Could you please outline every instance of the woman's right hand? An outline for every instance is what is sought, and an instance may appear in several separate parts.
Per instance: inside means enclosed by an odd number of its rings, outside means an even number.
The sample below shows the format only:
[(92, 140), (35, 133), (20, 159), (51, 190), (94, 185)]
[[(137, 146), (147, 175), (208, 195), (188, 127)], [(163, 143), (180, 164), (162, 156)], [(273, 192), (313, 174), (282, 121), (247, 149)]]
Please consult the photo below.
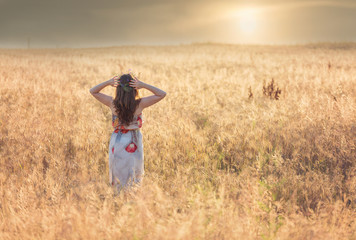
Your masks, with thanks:
[(135, 78), (131, 80), (129, 84), (130, 86), (136, 89), (138, 89), (143, 88), (144, 84), (143, 82), (137, 79), (137, 77), (133, 77)]

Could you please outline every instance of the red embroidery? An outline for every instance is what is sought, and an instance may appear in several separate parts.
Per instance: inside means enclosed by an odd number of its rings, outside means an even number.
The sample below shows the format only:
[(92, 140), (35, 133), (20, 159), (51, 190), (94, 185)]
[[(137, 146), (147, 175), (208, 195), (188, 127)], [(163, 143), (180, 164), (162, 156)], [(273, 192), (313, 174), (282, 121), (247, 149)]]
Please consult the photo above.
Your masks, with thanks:
[[(125, 129), (124, 125), (121, 125), (118, 120), (117, 116), (113, 115), (115, 116), (115, 120), (112, 121), (112, 125), (114, 128), (114, 132), (117, 133), (120, 131), (124, 134), (128, 132), (129, 131), (131, 130), (129, 129)], [(142, 113), (140, 113), (137, 118), (137, 124), (139, 128), (141, 128), (143, 123), (143, 121), (141, 117), (142, 115)]]
[(124, 149), (128, 152), (131, 153), (135, 152), (137, 148), (136, 144), (132, 142), (133, 143), (131, 143)]
[(112, 149), (112, 153), (114, 153), (114, 146)]
[(118, 133), (120, 131), (124, 134), (128, 132), (130, 130), (124, 129), (120, 128), (122, 129), (118, 128), (117, 128), (113, 131), (116, 133)]
[(138, 117), (137, 122), (138, 120), (138, 127), (141, 128), (142, 126), (142, 121), (141, 117)]

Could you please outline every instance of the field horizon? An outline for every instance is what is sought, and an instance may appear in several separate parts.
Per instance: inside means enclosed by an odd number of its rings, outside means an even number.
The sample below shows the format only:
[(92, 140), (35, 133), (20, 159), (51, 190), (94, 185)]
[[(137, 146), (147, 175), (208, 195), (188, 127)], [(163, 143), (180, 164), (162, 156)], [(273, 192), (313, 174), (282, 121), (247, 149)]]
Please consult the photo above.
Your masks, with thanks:
[(123, 44), (103, 46), (76, 47), (25, 47), (21, 48), (17, 47), (9, 47), (11, 48), (0, 47), (0, 50), (50, 50), (54, 49), (58, 50), (75, 49), (103, 49), (110, 48), (133, 47), (145, 47), (156, 48), (162, 47), (197, 46), (201, 45), (212, 46), (222, 46), (259, 47), (302, 47), (325, 48), (332, 48), (351, 49), (356, 48), (356, 41), (313, 41), (302, 43), (275, 43), (258, 44), (248, 43), (229, 43), (209, 41), (202, 41), (200, 42), (181, 43), (169, 44)]
[[(325, 43), (289, 46), (282, 45), (268, 46), (196, 43), (176, 46), (124, 46), (93, 48), (37, 49), (0, 49), (0, 195), (0, 239), (258, 239), (356, 239), (356, 233), (356, 43)], [(108, 169), (108, 146), (112, 130), (110, 109), (97, 101), (89, 93), (90, 88), (130, 69), (139, 74), (140, 79), (168, 92), (164, 100), (143, 111), (144, 121), (142, 129), (145, 159), (145, 175), (141, 186), (128, 193), (116, 194), (116, 190), (109, 184)], [(100, 91), (114, 97), (114, 88), (108, 87)], [(148, 96), (149, 92), (143, 89), (140, 96)]]

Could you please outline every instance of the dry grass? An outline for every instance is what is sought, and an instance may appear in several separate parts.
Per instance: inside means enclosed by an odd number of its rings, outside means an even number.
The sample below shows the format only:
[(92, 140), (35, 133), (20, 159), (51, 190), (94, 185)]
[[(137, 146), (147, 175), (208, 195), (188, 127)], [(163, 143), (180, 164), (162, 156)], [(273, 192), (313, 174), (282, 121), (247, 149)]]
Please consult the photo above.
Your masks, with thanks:
[[(356, 105), (356, 45), (286, 46), (274, 47), (197, 44), (196, 45), (155, 47), (126, 47), (91, 49), (0, 50), (0, 239), (324, 239), (356, 239), (356, 195)], [(108, 181), (108, 143), (112, 131), (110, 110), (88, 94), (91, 87), (110, 78), (113, 74), (131, 69), (135, 72), (142, 72), (142, 80), (164, 89), (168, 95), (163, 101), (144, 111), (145, 121), (143, 128), (145, 155), (145, 177), (142, 186), (133, 192), (117, 196)], [(282, 91), (277, 101), (263, 95), (263, 83), (272, 79)], [(114, 89), (109, 87), (102, 92), (113, 95)]]

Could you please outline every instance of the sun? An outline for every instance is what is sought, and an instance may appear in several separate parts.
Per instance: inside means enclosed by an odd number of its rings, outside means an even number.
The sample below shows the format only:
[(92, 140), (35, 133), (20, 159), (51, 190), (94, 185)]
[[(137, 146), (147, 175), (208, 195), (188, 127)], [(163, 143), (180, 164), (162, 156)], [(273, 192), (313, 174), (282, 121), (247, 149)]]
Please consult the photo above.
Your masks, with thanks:
[(250, 34), (255, 32), (257, 27), (257, 19), (256, 12), (254, 9), (246, 8), (247, 9), (243, 9), (239, 10), (238, 15), (238, 20), (241, 32), (246, 34)]

